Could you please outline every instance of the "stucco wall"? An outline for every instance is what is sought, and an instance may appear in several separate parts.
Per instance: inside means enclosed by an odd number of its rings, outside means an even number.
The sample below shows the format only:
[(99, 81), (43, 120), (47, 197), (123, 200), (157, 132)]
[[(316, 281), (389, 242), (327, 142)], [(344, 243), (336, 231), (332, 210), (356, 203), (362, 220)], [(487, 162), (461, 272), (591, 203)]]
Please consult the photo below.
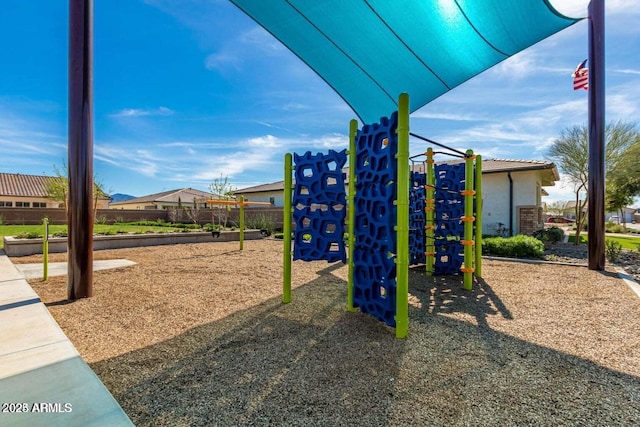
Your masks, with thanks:
[[(507, 173), (483, 174), (483, 233), (488, 234), (497, 234), (498, 223), (502, 223), (505, 228), (509, 229), (509, 214), (512, 218), (513, 235), (520, 234), (520, 226), (517, 215), (519, 206), (540, 206), (539, 189), (540, 180), (538, 171), (526, 171), (524, 172), (511, 172), (511, 178), (513, 182), (513, 205), (510, 213), (509, 206), (510, 184)], [(526, 231), (532, 227), (528, 225)]]

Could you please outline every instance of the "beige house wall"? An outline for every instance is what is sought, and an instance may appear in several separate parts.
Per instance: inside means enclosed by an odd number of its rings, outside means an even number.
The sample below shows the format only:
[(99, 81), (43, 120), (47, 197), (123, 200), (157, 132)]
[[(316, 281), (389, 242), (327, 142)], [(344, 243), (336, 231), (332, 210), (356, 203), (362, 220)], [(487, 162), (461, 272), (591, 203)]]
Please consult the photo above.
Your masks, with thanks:
[[(26, 207), (34, 208), (34, 203), (45, 203), (47, 206), (39, 206), (40, 208), (44, 207), (49, 208), (64, 208), (63, 204), (57, 201), (54, 201), (48, 198), (38, 197), (5, 196), (0, 196), (0, 202), (11, 202), (12, 206), (9, 207)], [(107, 209), (109, 205), (109, 199), (99, 199), (97, 203), (97, 209)], [(30, 205), (25, 206), (24, 203), (28, 203)], [(22, 203), (23, 205), (18, 206), (18, 203)]]

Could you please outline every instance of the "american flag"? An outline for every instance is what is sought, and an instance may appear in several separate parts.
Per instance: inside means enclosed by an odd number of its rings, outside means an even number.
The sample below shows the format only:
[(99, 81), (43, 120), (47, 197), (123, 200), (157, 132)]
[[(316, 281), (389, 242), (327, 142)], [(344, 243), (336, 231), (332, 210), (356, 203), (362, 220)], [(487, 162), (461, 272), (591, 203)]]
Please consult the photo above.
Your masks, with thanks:
[(574, 90), (578, 90), (581, 89), (588, 90), (588, 70), (585, 66), (587, 59), (580, 63), (572, 75), (573, 79)]

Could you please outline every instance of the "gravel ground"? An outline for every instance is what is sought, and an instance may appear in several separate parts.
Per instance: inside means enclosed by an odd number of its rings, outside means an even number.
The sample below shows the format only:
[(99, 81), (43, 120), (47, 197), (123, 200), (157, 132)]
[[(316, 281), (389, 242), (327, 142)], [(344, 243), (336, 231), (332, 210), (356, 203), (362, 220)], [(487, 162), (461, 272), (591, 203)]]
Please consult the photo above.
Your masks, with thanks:
[[(267, 240), (245, 242), (245, 251), (238, 251), (236, 242), (125, 249), (95, 252), (95, 259), (127, 258), (138, 263), (131, 267), (94, 272), (94, 297), (70, 303), (66, 299), (66, 277), (30, 282), (73, 343), (137, 426), (336, 425), (398, 426), (405, 425), (640, 425), (640, 301), (612, 271), (598, 272), (579, 266), (486, 260), (483, 273), (471, 292), (463, 291), (460, 276), (427, 277), (418, 267), (410, 272), (410, 327), (407, 339), (397, 340), (392, 330), (365, 314), (348, 312), (345, 307), (347, 268), (341, 264), (293, 262), (293, 303), (281, 305), (282, 242)], [(39, 256), (11, 259), (15, 262), (38, 262)], [(53, 254), (50, 261), (63, 261), (65, 254)]]
[[(588, 249), (585, 244), (577, 245), (570, 243), (560, 243), (552, 245), (546, 249), (542, 259), (549, 261), (561, 262), (580, 265), (588, 265)], [(636, 282), (640, 283), (640, 251), (623, 250), (618, 258), (612, 263), (607, 260), (607, 263), (613, 266), (622, 268), (628, 274), (634, 278)], [(640, 237), (637, 242), (640, 244)]]

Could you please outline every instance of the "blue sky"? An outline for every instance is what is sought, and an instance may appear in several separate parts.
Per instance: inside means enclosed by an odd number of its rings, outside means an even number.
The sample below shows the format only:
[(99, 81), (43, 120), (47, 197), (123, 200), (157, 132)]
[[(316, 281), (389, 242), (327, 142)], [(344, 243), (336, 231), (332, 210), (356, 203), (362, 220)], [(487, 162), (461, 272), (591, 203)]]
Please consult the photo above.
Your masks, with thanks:
[[(227, 175), (235, 189), (280, 180), (284, 153), (347, 148), (348, 122), (356, 115), (325, 83), (276, 40), (226, 0), (95, 0), (94, 137), (94, 171), (107, 190), (139, 196), (184, 187), (206, 190), (213, 180)], [(411, 131), (459, 149), (470, 148), (487, 158), (545, 160), (546, 150), (563, 128), (587, 123), (587, 91), (573, 91), (571, 74), (579, 62), (587, 57), (588, 39), (586, 21), (582, 21), (509, 59), (460, 86), (412, 114)], [(67, 121), (68, 1), (60, 0), (3, 1), (0, 8), (0, 150), (3, 173), (52, 174), (54, 165), (61, 166), (67, 157)], [(639, 121), (640, 106), (640, 8), (624, 0), (606, 0), (606, 120)], [(571, 17), (586, 16), (587, 0), (554, 0), (559, 9)], [(561, 182), (549, 188), (547, 201), (572, 199), (573, 188)], [(426, 145), (412, 140), (411, 155), (425, 151)]]

